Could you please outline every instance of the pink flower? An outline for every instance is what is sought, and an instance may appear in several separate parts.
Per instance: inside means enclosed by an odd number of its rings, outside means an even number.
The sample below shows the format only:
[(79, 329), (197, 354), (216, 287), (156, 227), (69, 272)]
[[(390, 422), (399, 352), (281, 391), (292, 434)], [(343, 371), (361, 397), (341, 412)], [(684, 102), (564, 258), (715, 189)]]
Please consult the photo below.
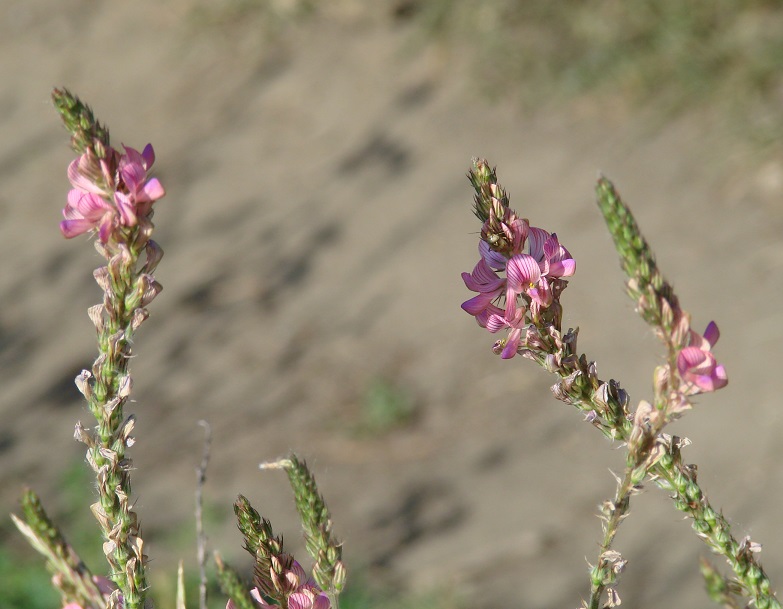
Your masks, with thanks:
[[(328, 596), (314, 585), (312, 586), (302, 586), (296, 591), (289, 595), (286, 609), (330, 609), (330, 602)], [(250, 593), (252, 598), (260, 609), (277, 609), (278, 605), (267, 603), (263, 598), (257, 588), (253, 588)], [(238, 609), (231, 599), (226, 604), (226, 609)]]
[[(463, 281), (468, 289), (479, 294), (461, 304), (464, 310), (475, 317), (479, 325), (494, 333), (506, 328), (510, 330), (507, 340), (496, 343), (497, 350), (502, 345), (502, 358), (507, 359), (514, 357), (520, 344), (522, 331), (526, 326), (526, 316), (534, 321), (539, 319), (541, 311), (552, 306), (566, 284), (561, 278), (573, 275), (577, 266), (566, 248), (560, 245), (557, 235), (529, 225), (528, 221), (517, 217), (513, 211), (506, 207), (502, 220), (493, 207), (489, 211), (489, 217), (483, 224), (479, 246), (480, 259), (471, 273), (462, 273)], [(500, 275), (505, 270), (505, 278)]]
[(689, 334), (689, 345), (683, 348), (677, 356), (677, 366), (680, 377), (688, 385), (683, 392), (690, 395), (705, 392), (710, 392), (724, 387), (729, 381), (724, 367), (718, 364), (711, 350), (719, 338), (719, 330), (715, 322), (710, 322), (705, 331), (703, 337), (691, 330)]
[[(288, 590), (292, 590), (287, 597), (287, 606), (282, 609), (330, 609), (330, 602), (329, 598), (306, 573), (298, 562), (294, 561), (290, 570), (284, 571), (283, 576)], [(249, 593), (260, 609), (277, 609), (277, 604), (270, 604), (265, 601), (258, 588), (253, 588)], [(225, 609), (236, 609), (236, 605), (229, 599)]]
[(153, 202), (165, 196), (165, 190), (157, 178), (147, 179), (147, 175), (155, 160), (154, 149), (148, 143), (141, 154), (134, 149), (124, 146), (125, 154), (120, 157), (118, 172), (121, 180), (121, 187), (123, 184), (127, 193), (115, 192), (115, 199), (119, 194), (135, 207), (136, 213), (140, 216), (148, 216)]
[(489, 308), (497, 309), (491, 302), (501, 295), (506, 284), (506, 280), (498, 277), (490, 267), (486, 259), (482, 257), (470, 274), (462, 273), (463, 281), (468, 289), (479, 294), (460, 305), (464, 310), (475, 317), (479, 323), (485, 327), (486, 323), (482, 324), (482, 319), (486, 322), (486, 313)]
[(68, 192), (67, 204), (63, 211), (64, 220), (59, 224), (62, 234), (68, 239), (96, 228), (98, 228), (100, 241), (106, 244), (110, 233), (115, 224), (116, 208), (96, 193), (74, 188)]
[(157, 178), (147, 179), (147, 175), (155, 159), (152, 146), (148, 144), (142, 153), (125, 146), (125, 153), (121, 155), (113, 149), (109, 149), (106, 159), (96, 160), (92, 153), (86, 152), (68, 166), (68, 176), (73, 188), (69, 191), (67, 204), (63, 211), (64, 219), (60, 224), (61, 231), (67, 239), (97, 229), (100, 241), (106, 243), (115, 229), (120, 226), (132, 227), (150, 214), (153, 202), (165, 196), (165, 191)]
[(514, 316), (511, 320), (507, 320), (505, 316), (496, 314), (490, 315), (487, 322), (486, 326), (489, 331), (494, 333), (504, 328), (508, 328), (511, 330), (507, 338), (501, 354), (501, 359), (512, 359), (517, 353), (522, 334), (522, 330), (526, 328), (524, 308), (518, 308)]
[(576, 268), (575, 262), (566, 248), (560, 245), (556, 233), (550, 234), (542, 229), (531, 227), (529, 233), (529, 254), (538, 261), (542, 276), (553, 278), (572, 276), (575, 272)]
[(516, 315), (516, 298), (518, 294), (526, 293), (535, 299), (539, 296), (536, 286), (542, 277), (539, 266), (535, 259), (531, 256), (527, 254), (517, 254), (508, 261), (506, 268), (507, 279), (506, 300), (506, 319), (511, 321)]

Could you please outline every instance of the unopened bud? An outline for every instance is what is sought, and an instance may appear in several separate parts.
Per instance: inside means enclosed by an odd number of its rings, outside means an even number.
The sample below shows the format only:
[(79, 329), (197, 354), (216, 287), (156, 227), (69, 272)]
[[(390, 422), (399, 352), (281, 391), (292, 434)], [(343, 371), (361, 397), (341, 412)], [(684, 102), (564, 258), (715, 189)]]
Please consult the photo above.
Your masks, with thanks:
[(332, 584), (337, 592), (341, 591), (345, 585), (346, 580), (347, 576), (347, 572), (344, 564), (342, 561), (338, 561), (334, 567), (332, 580)]

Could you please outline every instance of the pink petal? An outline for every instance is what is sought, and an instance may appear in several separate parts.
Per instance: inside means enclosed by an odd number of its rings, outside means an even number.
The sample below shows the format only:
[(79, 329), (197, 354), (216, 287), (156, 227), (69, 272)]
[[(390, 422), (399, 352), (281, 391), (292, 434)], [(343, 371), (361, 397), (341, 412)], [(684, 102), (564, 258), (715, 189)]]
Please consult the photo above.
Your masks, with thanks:
[(548, 232), (542, 229), (534, 227), (530, 227), (529, 232), (529, 249), (530, 255), (534, 257), (538, 261), (544, 259), (544, 252), (543, 248), (544, 244), (549, 237), (550, 236)]
[(115, 217), (113, 213), (106, 213), (103, 217), (100, 224), (99, 231), (99, 238), (102, 243), (107, 243), (112, 232), (115, 226)]
[(64, 237), (69, 239), (89, 231), (95, 227), (95, 223), (89, 220), (81, 219), (72, 219), (68, 220), (60, 221), (60, 230)]
[(70, 163), (67, 171), (67, 175), (71, 183), (74, 187), (83, 191), (98, 194), (103, 194), (104, 192), (100, 187), (84, 175), (81, 163), (84, 156), (83, 155)]
[(141, 187), (146, 179), (146, 170), (143, 165), (143, 160), (140, 154), (135, 150), (131, 148), (125, 147), (126, 154), (121, 157), (119, 165), (119, 173), (122, 180), (130, 192), (135, 194), (137, 190)]
[(125, 226), (135, 226), (138, 222), (135, 206), (130, 197), (120, 192), (114, 192), (114, 198), (115, 204), (120, 216), (121, 224)]
[(547, 275), (551, 277), (566, 277), (574, 275), (576, 268), (576, 262), (572, 259), (565, 259), (567, 260), (550, 262), (549, 269)]
[(541, 275), (540, 269), (536, 260), (531, 256), (524, 254), (519, 254), (512, 257), (507, 264), (506, 269), (508, 284), (508, 288), (518, 293), (525, 291), (531, 284), (535, 284), (539, 279)]
[(553, 295), (546, 277), (542, 277), (536, 285), (536, 287), (529, 289), (528, 293), (534, 302), (538, 303), (543, 308), (547, 308), (553, 303)]
[(495, 333), (505, 328), (509, 325), (508, 323), (502, 315), (494, 314), (490, 315), (485, 326), (491, 333)]
[(113, 209), (112, 206), (97, 194), (83, 191), (78, 189), (71, 189), (68, 194), (66, 211), (69, 207), (86, 218), (99, 219), (105, 213)]
[(155, 201), (165, 196), (165, 190), (157, 178), (152, 178), (146, 182), (138, 194), (138, 200), (143, 201)]
[(316, 595), (315, 599), (312, 606), (312, 609), (329, 609), (330, 605), (330, 601), (327, 595), (323, 592)]
[(678, 370), (681, 376), (685, 375), (691, 370), (703, 364), (707, 359), (706, 353), (697, 347), (691, 346), (682, 349), (678, 355), (677, 360), (677, 364)]
[(491, 268), (497, 270), (502, 270), (506, 267), (507, 259), (501, 254), (491, 249), (489, 245), (486, 241), (480, 240), (479, 243), (479, 252), (482, 259), (484, 259)]
[(512, 251), (518, 253), (524, 246), (528, 233), (529, 227), (528, 220), (517, 218), (510, 223), (510, 228), (512, 235)]
[(521, 336), (521, 329), (515, 328), (509, 333), (506, 344), (501, 354), (501, 359), (511, 359), (516, 355)]
[(484, 259), (481, 259), (474, 268), (472, 273), (462, 273), (462, 277), (467, 288), (472, 291), (479, 292), (487, 292), (497, 290), (503, 287), (505, 280), (497, 276)]
[(503, 310), (494, 305), (490, 304), (485, 310), (475, 315), (475, 319), (479, 326), (486, 328), (489, 320), (492, 316), (496, 316), (503, 319), (504, 314)]
[(477, 315), (486, 309), (491, 302), (498, 294), (492, 293), (481, 293), (476, 296), (461, 304), (461, 308), (471, 315)]
[(309, 596), (306, 592), (293, 592), (288, 598), (288, 609), (311, 609), (313, 605), (312, 592)]

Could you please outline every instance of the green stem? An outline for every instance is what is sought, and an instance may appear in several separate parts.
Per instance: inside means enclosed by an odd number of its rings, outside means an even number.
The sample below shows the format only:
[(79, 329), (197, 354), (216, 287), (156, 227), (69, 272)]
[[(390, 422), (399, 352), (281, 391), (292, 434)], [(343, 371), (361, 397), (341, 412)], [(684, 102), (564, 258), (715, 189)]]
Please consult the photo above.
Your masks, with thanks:
[(630, 463), (626, 470), (624, 478), (618, 482), (614, 500), (606, 502), (604, 506), (604, 515), (606, 519), (604, 529), (604, 537), (601, 544), (598, 562), (591, 570), (591, 591), (590, 600), (588, 605), (589, 609), (599, 609), (599, 605), (602, 595), (607, 589), (616, 585), (617, 574), (622, 570), (624, 563), (617, 553), (615, 557), (609, 552), (620, 524), (626, 517), (630, 504), (630, 498), (634, 491), (634, 466)]
[[(768, 577), (750, 549), (736, 540), (731, 533), (730, 526), (724, 517), (711, 506), (707, 497), (696, 480), (696, 467), (682, 464), (678, 448), (674, 442), (667, 442), (665, 454), (650, 468), (650, 477), (660, 488), (673, 493), (672, 498), (677, 509), (687, 514), (693, 521), (693, 527), (697, 534), (713, 551), (726, 559), (739, 584), (759, 609), (780, 609), (781, 605), (776, 598)], [(563, 365), (554, 371), (563, 379), (557, 386), (560, 393), (559, 398), (573, 405), (583, 412), (595, 412), (596, 416), (591, 422), (604, 436), (623, 442), (629, 441), (633, 427), (626, 410), (627, 400), (618, 399), (617, 394), (604, 389), (604, 394), (610, 397), (598, 399), (598, 389), (609, 385), (592, 376), (585, 356), (573, 357), (565, 350), (566, 357), (562, 357)], [(534, 352), (536, 361), (545, 362), (546, 351)], [(550, 343), (546, 346), (555, 353), (555, 345)]]
[(97, 325), (98, 333), (99, 356), (93, 367), (94, 380), (87, 396), (90, 408), (97, 421), (97, 431), (89, 449), (89, 460), (95, 470), (98, 483), (99, 501), (92, 509), (101, 527), (105, 542), (104, 551), (112, 570), (111, 577), (121, 591), (126, 609), (136, 609), (144, 606), (147, 584), (145, 572), (145, 557), (136, 513), (131, 510), (131, 461), (126, 455), (130, 431), (122, 409), (130, 394), (130, 378), (128, 374), (128, 363), (131, 356), (130, 338), (134, 330), (134, 307), (127, 307), (126, 303), (132, 302), (141, 277), (137, 269), (141, 243), (149, 237), (139, 237), (137, 230), (128, 235), (129, 248), (121, 246), (105, 252), (109, 264), (96, 272), (99, 283), (104, 289), (103, 316)]

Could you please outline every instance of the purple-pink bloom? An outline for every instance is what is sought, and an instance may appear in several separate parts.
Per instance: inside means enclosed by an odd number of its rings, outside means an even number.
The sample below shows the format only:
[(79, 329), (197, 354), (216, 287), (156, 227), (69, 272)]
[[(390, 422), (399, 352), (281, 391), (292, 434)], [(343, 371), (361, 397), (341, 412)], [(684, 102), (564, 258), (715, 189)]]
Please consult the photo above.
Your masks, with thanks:
[(506, 284), (506, 280), (498, 277), (492, 269), (486, 259), (482, 257), (471, 273), (462, 273), (463, 281), (468, 289), (479, 294), (460, 305), (464, 310), (475, 317), (480, 326), (485, 327), (488, 315), (500, 310), (490, 303), (500, 296)]
[[(283, 578), (287, 585), (286, 589), (293, 591), (288, 594), (285, 609), (330, 609), (330, 599), (307, 574), (297, 561), (293, 561), (291, 568), (284, 571)], [(258, 588), (254, 587), (249, 593), (260, 609), (277, 609), (277, 605), (266, 602)], [(229, 600), (225, 609), (237, 609), (233, 601)]]
[(511, 359), (516, 355), (521, 338), (522, 330), (526, 328), (525, 319), (525, 308), (518, 308), (514, 316), (511, 320), (507, 320), (505, 316), (496, 314), (490, 315), (486, 324), (487, 329), (494, 334), (505, 327), (511, 330), (508, 335), (501, 354), (501, 359)]
[(471, 315), (475, 315), (484, 310), (489, 303), (501, 294), (506, 281), (498, 277), (483, 257), (476, 265), (471, 273), (462, 273), (462, 278), (467, 288), (472, 291), (479, 293), (479, 296), (473, 298), (463, 303), (462, 308)]
[(105, 243), (113, 227), (116, 213), (115, 207), (106, 201), (101, 195), (81, 189), (74, 188), (68, 192), (67, 204), (63, 211), (64, 220), (60, 224), (61, 233), (68, 239), (98, 227), (100, 240)]
[(542, 228), (531, 227), (529, 233), (529, 254), (538, 261), (542, 276), (553, 278), (572, 276), (575, 272), (576, 265), (567, 249), (561, 245), (555, 233), (550, 234)]
[(131, 147), (124, 147), (125, 153), (120, 155), (116, 150), (109, 148), (105, 159), (96, 160), (92, 153), (86, 152), (69, 164), (68, 177), (73, 187), (68, 196), (67, 204), (63, 211), (64, 219), (60, 224), (61, 231), (67, 239), (97, 229), (100, 241), (106, 243), (117, 226), (135, 226), (140, 219), (150, 215), (152, 203), (165, 195), (165, 190), (156, 178), (147, 179), (147, 175), (154, 161), (154, 151), (149, 143), (141, 153)]
[[(330, 601), (327, 595), (313, 584), (311, 585), (302, 585), (295, 591), (288, 596), (287, 607), (282, 609), (330, 609)], [(278, 609), (277, 605), (266, 602), (257, 588), (253, 588), (250, 592), (252, 598), (260, 609)], [(236, 605), (231, 599), (226, 604), (226, 609), (237, 609)]]
[[(464, 310), (475, 317), (479, 325), (494, 333), (504, 329), (510, 330), (507, 340), (496, 343), (496, 348), (505, 360), (514, 357), (521, 341), (522, 330), (526, 327), (526, 315), (537, 320), (542, 310), (550, 308), (566, 283), (560, 279), (574, 274), (576, 265), (568, 250), (560, 244), (556, 234), (529, 225), (528, 221), (517, 217), (513, 211), (507, 208), (501, 221), (492, 207), (482, 229), (482, 237), (479, 243), (480, 260), (471, 273), (461, 273), (467, 288), (479, 294), (461, 304)], [(497, 274), (505, 271), (505, 278)]]
[(702, 336), (691, 330), (689, 334), (689, 344), (680, 351), (677, 356), (677, 366), (680, 377), (688, 386), (685, 391), (686, 394), (694, 394), (714, 391), (723, 387), (729, 382), (724, 366), (718, 364), (711, 350), (719, 338), (719, 330), (715, 322), (710, 322)]
[(508, 260), (506, 268), (507, 279), (506, 298), (506, 311), (505, 315), (507, 320), (513, 320), (516, 316), (516, 299), (517, 295), (525, 292), (533, 296), (530, 289), (534, 288), (541, 278), (541, 274), (539, 266), (535, 259), (531, 256), (526, 254), (516, 254)]

